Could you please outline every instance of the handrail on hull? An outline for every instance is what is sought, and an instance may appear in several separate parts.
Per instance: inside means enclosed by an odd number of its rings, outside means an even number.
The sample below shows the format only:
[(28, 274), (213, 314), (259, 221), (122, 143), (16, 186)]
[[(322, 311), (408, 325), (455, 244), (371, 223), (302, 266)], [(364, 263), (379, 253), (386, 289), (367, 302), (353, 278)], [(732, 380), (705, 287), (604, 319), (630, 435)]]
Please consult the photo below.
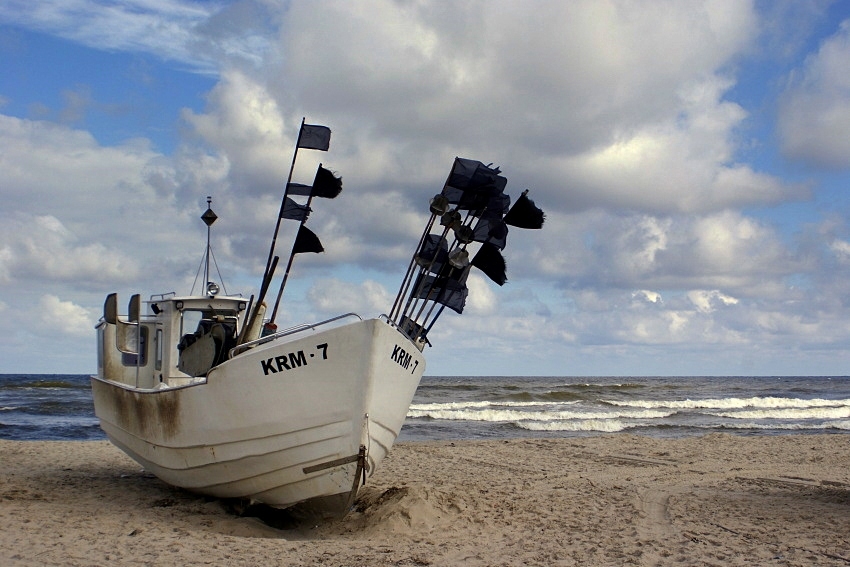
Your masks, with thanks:
[(309, 329), (313, 329), (349, 317), (355, 317), (362, 321), (363, 319), (356, 313), (350, 312), (317, 323), (309, 324), (302, 324), (244, 343), (233, 348), (229, 351), (228, 358), (231, 359), (245, 351), (255, 346), (276, 340), (280, 338), (298, 333)]

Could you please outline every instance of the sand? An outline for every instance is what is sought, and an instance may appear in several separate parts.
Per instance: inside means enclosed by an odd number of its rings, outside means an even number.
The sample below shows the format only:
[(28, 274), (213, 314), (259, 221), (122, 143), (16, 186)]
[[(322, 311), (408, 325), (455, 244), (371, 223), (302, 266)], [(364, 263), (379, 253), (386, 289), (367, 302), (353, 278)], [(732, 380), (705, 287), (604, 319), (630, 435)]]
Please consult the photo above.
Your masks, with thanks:
[(239, 516), (230, 504), (168, 487), (107, 442), (0, 442), (0, 566), (57, 565), (288, 565), (496, 566), (501, 565), (850, 565), (850, 435), (746, 437), (717, 434), (671, 441), (619, 434), (575, 439), (525, 439), (493, 441), (398, 443), (383, 466), (361, 491), (354, 510), (341, 520), (296, 522), (284, 515)]

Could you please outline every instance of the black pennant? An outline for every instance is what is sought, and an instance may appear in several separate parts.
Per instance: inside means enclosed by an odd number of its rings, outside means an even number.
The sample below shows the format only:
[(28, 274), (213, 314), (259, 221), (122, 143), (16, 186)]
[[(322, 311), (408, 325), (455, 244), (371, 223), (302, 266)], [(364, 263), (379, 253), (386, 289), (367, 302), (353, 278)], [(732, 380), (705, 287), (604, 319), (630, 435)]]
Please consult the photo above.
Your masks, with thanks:
[(532, 229), (538, 229), (542, 228), (545, 218), (545, 213), (534, 204), (533, 200), (527, 197), (528, 190), (525, 190), (508, 212), (503, 219), (505, 223), (519, 228)]
[(285, 197), (284, 205), (281, 210), (280, 218), (302, 222), (306, 221), (311, 211), (311, 208), (305, 205), (298, 204), (288, 197)]
[(342, 178), (337, 176), (332, 172), (324, 167), (320, 164), (315, 177), (312, 192), (312, 196), (317, 197), (333, 199), (339, 195), (342, 189)]
[(290, 182), (287, 186), (287, 193), (290, 195), (327, 198), (332, 199), (338, 196), (342, 189), (342, 178), (336, 176), (329, 170), (325, 168), (320, 164), (317, 170), (313, 185), (311, 186), (299, 183)]
[(293, 248), (292, 254), (307, 253), (320, 253), (324, 251), (324, 249), (317, 235), (305, 226), (301, 225), (297, 234)]
[(493, 281), (501, 286), (507, 281), (505, 261), (497, 246), (485, 241), (479, 250), (473, 258), (470, 264), (478, 268)]

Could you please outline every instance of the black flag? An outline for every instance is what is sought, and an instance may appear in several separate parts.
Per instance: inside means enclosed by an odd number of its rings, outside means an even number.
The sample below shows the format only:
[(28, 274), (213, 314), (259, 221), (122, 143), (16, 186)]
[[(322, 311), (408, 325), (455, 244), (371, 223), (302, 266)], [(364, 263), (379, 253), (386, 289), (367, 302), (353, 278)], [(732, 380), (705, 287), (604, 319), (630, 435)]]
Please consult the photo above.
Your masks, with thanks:
[(428, 234), (423, 243), (415, 258), (416, 263), (420, 266), (434, 273), (438, 273), (442, 268), (448, 258), (448, 244), (445, 238), (435, 234)]
[(527, 229), (538, 229), (542, 228), (545, 218), (545, 213), (534, 204), (533, 200), (527, 197), (528, 190), (525, 190), (508, 212), (503, 219), (506, 224)]
[(312, 190), (312, 186), (300, 183), (290, 182), (287, 186), (286, 192), (290, 195), (303, 196), (310, 196)]
[(288, 197), (286, 197), (280, 216), (283, 219), (294, 220), (302, 222), (306, 221), (311, 211), (311, 208), (305, 205), (298, 204)]
[(474, 236), (473, 240), (477, 242), (488, 242), (496, 246), (501, 250), (505, 249), (508, 232), (507, 224), (499, 218), (491, 218), (481, 217), (476, 225), (474, 229)]
[(312, 186), (299, 183), (289, 183), (287, 186), (287, 193), (291, 195), (319, 197), (332, 199), (338, 196), (342, 189), (342, 178), (336, 176), (329, 170), (324, 168), (320, 163)]
[(328, 127), (320, 125), (302, 124), (296, 146), (297, 148), (314, 149), (324, 151), (328, 151), (331, 134), (331, 130)]
[(501, 286), (507, 281), (506, 272), (506, 263), (497, 246), (485, 241), (470, 263), (479, 269), (492, 280), (496, 283)]
[(499, 175), (500, 171), (498, 167), (492, 168), (483, 164), (482, 162), (458, 157), (455, 161), (448, 179), (443, 189), (442, 194), (447, 197), (450, 203), (455, 204), (462, 210), (476, 210), (485, 208), (492, 199), (502, 193), (507, 183), (507, 179)]
[(335, 176), (333, 172), (324, 168), (320, 163), (315, 177), (312, 192), (312, 196), (332, 199), (338, 196), (342, 189), (342, 178)]
[(318, 237), (309, 229), (305, 226), (301, 225), (293, 246), (292, 254), (307, 253), (320, 253), (324, 251), (324, 249)]

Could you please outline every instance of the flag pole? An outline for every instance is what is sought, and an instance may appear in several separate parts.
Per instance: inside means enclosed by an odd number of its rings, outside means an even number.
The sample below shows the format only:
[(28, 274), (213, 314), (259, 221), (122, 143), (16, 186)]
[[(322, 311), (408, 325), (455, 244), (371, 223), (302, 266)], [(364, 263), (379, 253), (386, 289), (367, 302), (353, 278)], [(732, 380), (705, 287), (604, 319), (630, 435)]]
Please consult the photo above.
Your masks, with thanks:
[(289, 172), (282, 199), (280, 209), (272, 239), (264, 273), (264, 279), (268, 274), (274, 253), (276, 242), (280, 227), (288, 194), (289, 185), (292, 179), (293, 174), (306, 117), (302, 117), (302, 121), (300, 126), (295, 148), (293, 155)]
[[(273, 326), (275, 322), (278, 309), (282, 296), (283, 291), (288, 279), (295, 255), (295, 246), (298, 240), (296, 235), (296, 239), (294, 240), (285, 271), (278, 292), (273, 310), (268, 323)], [(313, 192), (311, 191), (305, 206), (309, 210), (313, 197)], [(305, 214), (299, 225), (299, 231), (305, 224), (307, 215)], [(320, 169), (323, 164), (319, 164)]]
[(282, 279), (272, 313), (267, 324), (274, 329), (275, 326), (275, 321), (283, 290), (288, 279), (294, 258), (294, 253), (291, 253), (287, 263), (286, 269)]
[[(454, 250), (459, 249), (466, 250), (469, 242), (462, 242), (458, 239), (456, 229), (454, 241), (447, 251), (447, 257), (446, 261), (435, 276), (434, 283), (426, 296), (423, 300), (423, 303), (415, 317), (414, 320), (418, 320), (424, 311), (427, 304), (434, 292), (438, 278), (442, 277), (447, 277), (455, 267), (450, 263), (449, 256)], [(471, 230), (472, 219), (473, 220), (478, 217), (472, 215), (471, 209), (467, 214), (466, 218), (461, 223), (461, 227), (466, 227)], [(417, 302), (414, 302), (411, 307), (409, 302), (405, 310), (406, 311), (409, 306), (411, 315), (416, 309)], [(444, 238), (447, 233), (451, 226), (446, 226), (443, 235)], [(446, 276), (442, 276), (443, 272), (445, 272), (448, 267), (448, 272)], [(436, 297), (439, 297), (439, 291)], [(433, 266), (433, 259), (431, 264)], [(430, 264), (428, 268), (430, 270)]]
[(269, 286), (279, 259), (276, 255), (272, 261), (269, 268), (269, 272), (264, 276), (259, 295), (255, 304), (253, 311), (248, 314), (248, 319), (246, 323), (243, 327), (237, 340), (237, 344), (243, 344), (245, 341), (246, 333), (253, 325), (256, 319), (258, 312), (267, 292)]
[[(409, 313), (412, 314), (415, 309), (418, 302), (418, 298), (414, 296), (418, 295), (418, 288), (410, 291), (409, 295), (408, 295), (406, 290), (404, 294), (409, 296), (403, 310), (399, 314), (399, 318), (398, 323), (400, 324), (405, 316)], [(437, 252), (435, 254), (428, 266), (419, 266), (419, 272), (420, 276), (427, 273), (433, 265), (436, 260)], [(450, 228), (449, 226), (446, 226), (440, 236), (441, 241), (445, 238)], [(410, 283), (413, 283), (413, 278), (411, 276)], [(424, 285), (424, 278), (421, 285)], [(423, 235), (423, 240), (424, 242), (425, 235)]]
[(436, 213), (432, 213), (431, 217), (426, 225), (416, 249), (410, 261), (404, 278), (389, 314), (389, 319), (394, 320), (396, 310), (401, 307), (401, 300), (407, 293), (410, 284), (413, 278), (413, 274), (415, 271), (414, 267), (416, 255), (420, 250), (425, 240), (432, 228), (436, 218)]

